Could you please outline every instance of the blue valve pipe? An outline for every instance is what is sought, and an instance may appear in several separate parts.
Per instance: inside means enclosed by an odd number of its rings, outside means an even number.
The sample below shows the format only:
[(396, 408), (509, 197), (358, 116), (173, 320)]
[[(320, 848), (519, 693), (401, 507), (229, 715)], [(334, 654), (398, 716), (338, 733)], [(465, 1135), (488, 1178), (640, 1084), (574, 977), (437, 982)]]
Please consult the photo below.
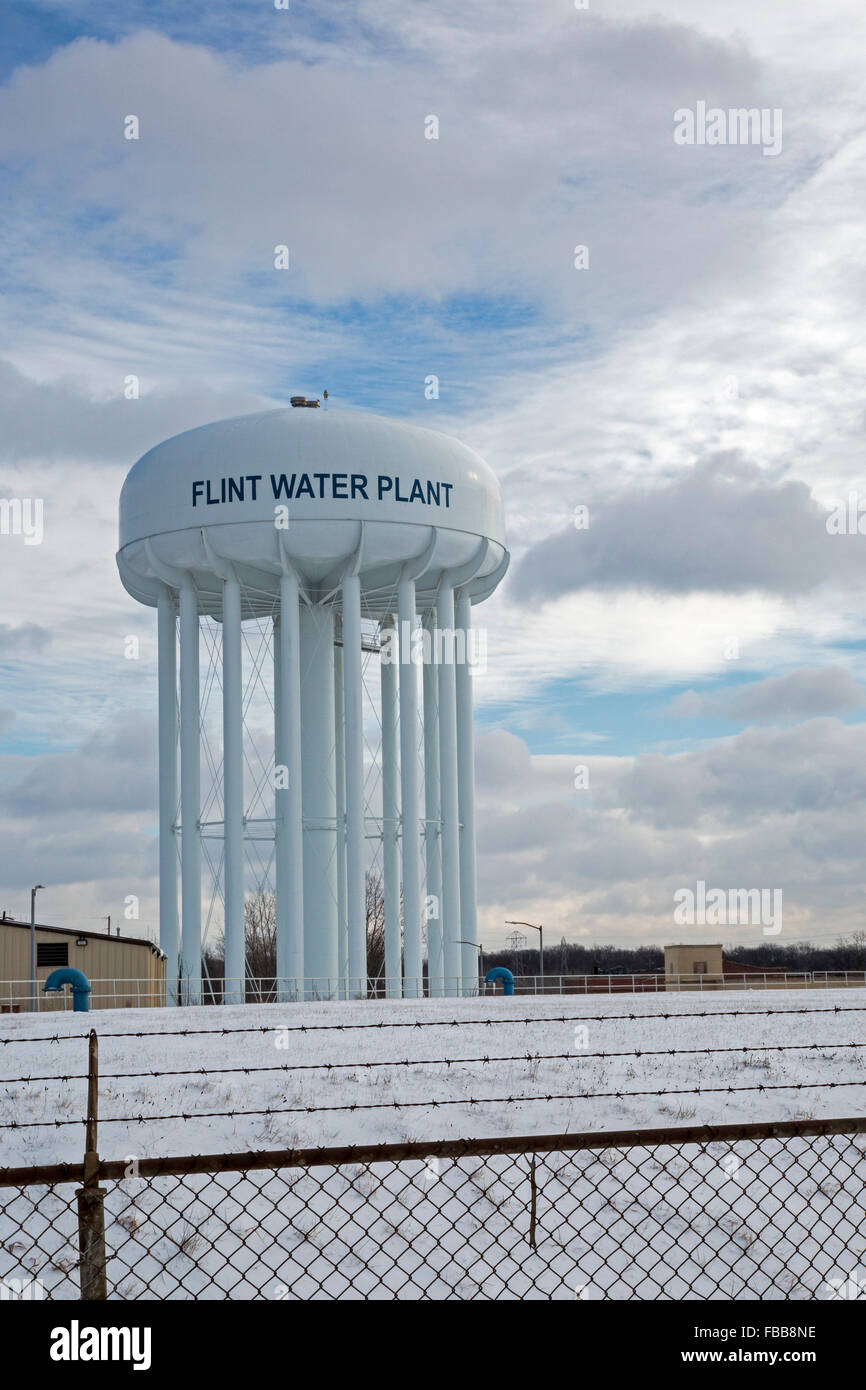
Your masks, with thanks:
[(487, 971), (485, 978), (485, 982), (494, 982), (501, 979), (503, 983), (503, 995), (510, 996), (514, 994), (514, 978), (512, 972), (503, 967), (494, 967)]
[(66, 984), (71, 985), (73, 996), (73, 1012), (89, 1012), (89, 998), (91, 991), (91, 984), (85, 975), (80, 970), (69, 967), (54, 970), (44, 984), (44, 992), (60, 992)]

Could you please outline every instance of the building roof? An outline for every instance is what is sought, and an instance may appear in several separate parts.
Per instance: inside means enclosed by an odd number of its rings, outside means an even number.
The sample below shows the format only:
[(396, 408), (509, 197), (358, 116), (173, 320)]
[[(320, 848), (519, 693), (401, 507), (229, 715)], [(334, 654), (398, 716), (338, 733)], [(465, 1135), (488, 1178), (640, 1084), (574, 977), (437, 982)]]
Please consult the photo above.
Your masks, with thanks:
[(688, 949), (692, 950), (703, 949), (709, 949), (724, 950), (723, 943), (694, 942), (696, 943), (668, 943), (664, 948), (665, 950), (670, 949)]
[[(35, 927), (36, 931), (55, 933), (97, 940), (104, 942), (108, 941), (147, 947), (157, 953), (160, 949), (147, 938), (138, 938), (113, 934), (109, 936), (108, 932), (96, 932), (83, 930), (73, 927), (60, 927), (36, 922)], [(18, 927), (29, 931), (30, 925), (29, 921), (20, 921), (4, 914), (0, 919), (0, 926), (9, 926)]]

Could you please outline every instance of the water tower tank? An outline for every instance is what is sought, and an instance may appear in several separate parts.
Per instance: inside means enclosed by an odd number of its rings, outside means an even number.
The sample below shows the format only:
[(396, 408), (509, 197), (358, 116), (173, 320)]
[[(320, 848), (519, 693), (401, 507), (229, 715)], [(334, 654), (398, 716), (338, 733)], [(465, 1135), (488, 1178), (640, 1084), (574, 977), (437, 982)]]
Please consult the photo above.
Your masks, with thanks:
[[(185, 432), (150, 449), (130, 470), (121, 492), (118, 565), (129, 594), (158, 609), (160, 737), (160, 931), (177, 1002), (201, 998), (201, 789), (200, 622), (203, 616), (220, 624), (222, 705), (222, 858), (227, 1001), (245, 997), (244, 902), (248, 885), (243, 852), (251, 821), (245, 812), (243, 623), (257, 620), (273, 627), (274, 786), (271, 825), (277, 903), (277, 997), (361, 997), (368, 992), (365, 928), (367, 840), (375, 830), (383, 838), (386, 911), (385, 989), (390, 996), (469, 992), (477, 979), (470, 612), (499, 583), (508, 563), (501, 493), (494, 473), (476, 453), (445, 434), (360, 412), (320, 408), (299, 398), (297, 406), (221, 421)], [(374, 827), (366, 806), (361, 647), (381, 647), (382, 809)], [(176, 835), (180, 837), (181, 909), (178, 913)], [(422, 964), (422, 923), (427, 920), (428, 974)]]

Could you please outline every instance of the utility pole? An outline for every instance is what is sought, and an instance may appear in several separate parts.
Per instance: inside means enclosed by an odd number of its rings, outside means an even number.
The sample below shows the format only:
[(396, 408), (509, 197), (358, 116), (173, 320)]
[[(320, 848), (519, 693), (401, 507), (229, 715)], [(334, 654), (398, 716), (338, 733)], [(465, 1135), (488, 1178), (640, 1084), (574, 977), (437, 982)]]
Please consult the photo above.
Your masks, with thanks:
[(539, 977), (541, 981), (541, 992), (544, 993), (544, 970), (543, 947), (543, 926), (525, 922), (520, 922), (507, 920), (505, 925), (520, 925), (528, 927), (539, 932)]
[(36, 960), (35, 913), (36, 893), (45, 886), (38, 884), (31, 889), (30, 940), (30, 1003), (31, 1011), (35, 1012), (37, 1007)]
[(458, 944), (463, 944), (474, 947), (479, 953), (479, 972), (480, 976), (479, 983), (479, 995), (481, 992), (481, 986), (484, 980), (483, 961), (483, 948), (479, 943), (472, 941), (458, 939)]

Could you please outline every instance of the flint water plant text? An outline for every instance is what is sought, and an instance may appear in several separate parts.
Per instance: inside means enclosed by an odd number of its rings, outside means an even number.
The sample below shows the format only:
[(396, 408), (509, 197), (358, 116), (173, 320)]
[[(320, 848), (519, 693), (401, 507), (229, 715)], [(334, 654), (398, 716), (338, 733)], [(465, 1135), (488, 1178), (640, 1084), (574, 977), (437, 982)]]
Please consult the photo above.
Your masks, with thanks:
[[(409, 485), (397, 475), (378, 475), (373, 483), (366, 474), (347, 473), (303, 472), (268, 476), (273, 499), (297, 500), (301, 498), (337, 500), (370, 500), (370, 489), (374, 487), (376, 499), (450, 508), (450, 494), (455, 484), (414, 478)], [(244, 475), (237, 477), (197, 480), (192, 483), (192, 506), (213, 505), (237, 501), (258, 501), (258, 486), (263, 480), (263, 475)]]

